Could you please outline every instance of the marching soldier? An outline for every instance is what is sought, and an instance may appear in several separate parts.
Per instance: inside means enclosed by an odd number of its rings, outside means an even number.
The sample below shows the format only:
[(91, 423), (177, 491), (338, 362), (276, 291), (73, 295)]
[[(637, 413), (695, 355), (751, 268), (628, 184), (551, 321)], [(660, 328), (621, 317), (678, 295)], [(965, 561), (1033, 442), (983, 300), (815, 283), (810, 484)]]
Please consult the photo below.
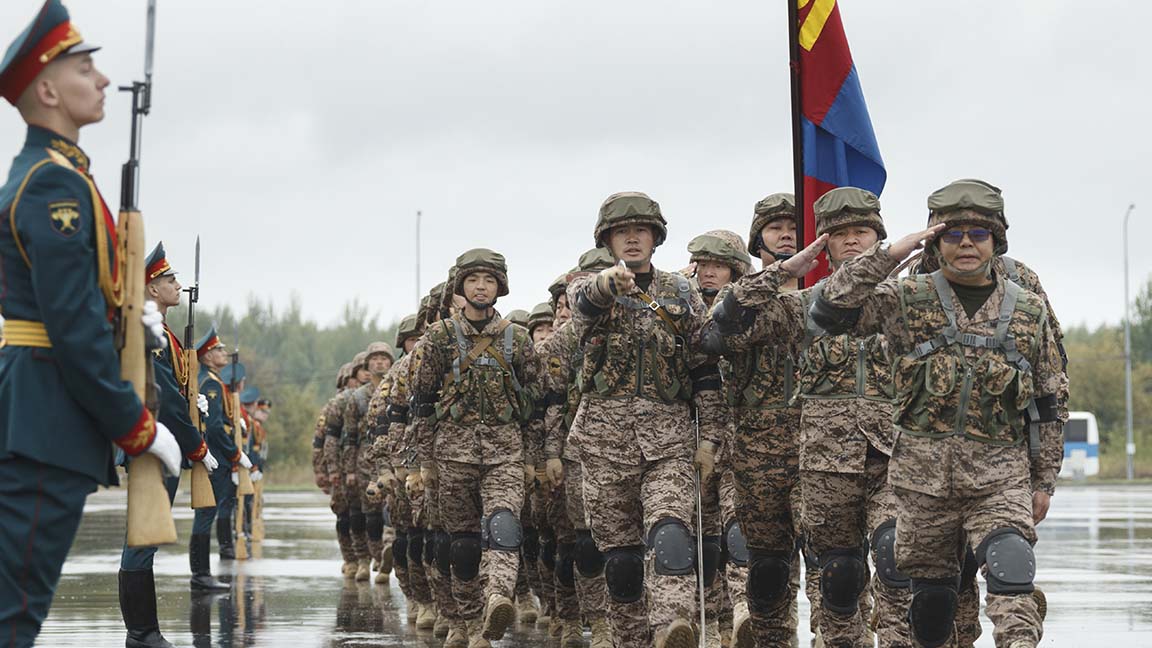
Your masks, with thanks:
[[(983, 183), (960, 180), (929, 195), (929, 228), (887, 246), (876, 245), (832, 275), (822, 296), (812, 306), (813, 317), (827, 329), (883, 332), (891, 342), (895, 366), (896, 395), (894, 420), (900, 432), (889, 473), (898, 504), (895, 569), (911, 580), (910, 626), (917, 643), (930, 648), (953, 641), (962, 541), (973, 550), (987, 583), (986, 610), (994, 625), (995, 644), (1015, 648), (1035, 648), (1042, 633), (1042, 620), (1033, 593), (1035, 525), (1046, 517), (1063, 455), (1059, 395), (1065, 386), (1061, 359), (1043, 299), (992, 270), (994, 257), (1007, 249), (1002, 196)], [(888, 276), (907, 255), (925, 243), (941, 269), (929, 274), (889, 280)], [(807, 249), (802, 258), (782, 269), (796, 275), (816, 253)]]
[[(165, 321), (163, 327), (168, 340), (167, 346), (154, 352), (153, 360), (160, 401), (158, 420), (172, 430), (187, 462), (202, 461), (210, 474), (217, 466), (217, 461), (210, 453), (201, 433), (191, 420), (185, 386), (189, 384), (189, 368), (179, 340)], [(127, 629), (126, 644), (130, 647), (160, 647), (169, 646), (160, 631), (157, 618), (154, 574), (152, 568), (156, 547), (131, 548), (124, 544), (118, 580), (121, 612)], [(180, 304), (181, 287), (167, 260), (163, 245), (159, 243), (146, 259), (146, 291), (148, 299), (156, 303), (161, 315), (166, 316), (169, 308)], [(179, 482), (179, 475), (164, 478), (170, 501), (174, 499)], [(203, 414), (207, 409), (206, 397), (201, 396), (199, 406)]]
[(559, 327), (553, 336), (546, 340), (539, 351), (546, 382), (546, 402), (544, 444), (545, 476), (541, 483), (548, 485), (563, 502), (563, 508), (573, 529), (575, 537), (572, 553), (578, 602), (581, 615), (592, 631), (592, 648), (611, 648), (613, 641), (605, 615), (607, 592), (603, 574), (604, 556), (597, 548), (587, 524), (584, 505), (582, 472), (577, 452), (566, 440), (582, 395), (577, 379), (582, 362), (582, 349), (578, 328), (572, 321), (567, 292), (570, 277), (575, 278), (580, 273), (591, 274), (611, 267), (616, 263), (610, 252), (603, 248), (593, 248), (582, 255), (576, 268), (557, 280), (550, 289), (556, 315), (554, 321)]
[(501, 318), (493, 305), (509, 291), (504, 257), (488, 249), (474, 249), (459, 256), (451, 292), (466, 299), (462, 310), (451, 318), (433, 323), (426, 331), (417, 351), (414, 397), (421, 406), (416, 417), (427, 419), (433, 405), (437, 423), (421, 437), (421, 481), (438, 485), (441, 521), (451, 536), (450, 557), (454, 598), (468, 630), (471, 647), (483, 646), (502, 637), (516, 615), (512, 600), (523, 533), (519, 518), (524, 492), (521, 422), (526, 415), (527, 390), (535, 386), (537, 369), (534, 350), (524, 329)]
[[(0, 237), (0, 260), (4, 269), (4, 287), (0, 301), (5, 320), (0, 353), (0, 415), (4, 432), (0, 456), (0, 580), (7, 584), (0, 595), (0, 632), (12, 646), (31, 646), (49, 609), (63, 564), (75, 536), (86, 497), (100, 485), (116, 483), (111, 442), (132, 457), (148, 451), (160, 458), (169, 475), (179, 475), (181, 450), (171, 433), (144, 407), (130, 383), (122, 380), (109, 317), (122, 303), (123, 275), (112, 218), (89, 173), (90, 161), (77, 144), (81, 127), (102, 121), (104, 90), (110, 81), (95, 68), (91, 55), (98, 47), (83, 41), (59, 0), (48, 0), (0, 61), (0, 95), (17, 108), (28, 127), (27, 138), (0, 190), (0, 207), (6, 215)], [(146, 332), (160, 345), (164, 338), (160, 314), (152, 311), (145, 320)]]
[(312, 450), (312, 464), (314, 475), (314, 483), (326, 495), (331, 495), (331, 487), (325, 454), (325, 443), (328, 436), (327, 418), (330, 415), (334, 400), (345, 390), (351, 367), (350, 363), (344, 363), (337, 372), (336, 381), (336, 394), (322, 407), (315, 423)]
[[(364, 494), (362, 490), (376, 477), (377, 471), (370, 464), (370, 446), (368, 442), (367, 415), (371, 398), (378, 389), (386, 373), (390, 370), (394, 360), (393, 350), (386, 342), (378, 341), (370, 344), (365, 351), (364, 370), (368, 379), (347, 398), (344, 421), (345, 436), (350, 438), (349, 444), (353, 447), (353, 457), (356, 478), (354, 483), (360, 496)], [(373, 562), (378, 568), (384, 551), (383, 541), (384, 523), (382, 500), (370, 504), (363, 496), (359, 498), (364, 524), (364, 534), (367, 550), (360, 557), (358, 569), (355, 578), (359, 581), (370, 580)]]
[(221, 466), (231, 466), (230, 471), (222, 468), (213, 471), (210, 476), (216, 503), (215, 507), (197, 509), (194, 513), (193, 531), (190, 542), (189, 553), (192, 574), (191, 588), (201, 590), (226, 590), (229, 586), (216, 580), (211, 576), (209, 556), (211, 530), (215, 520), (218, 546), (221, 559), (230, 559), (235, 557), (232, 524), (235, 512), (238, 470), (252, 470), (253, 466), (249, 458), (235, 443), (232, 428), (238, 420), (238, 413), (232, 411), (233, 405), (225, 379), (221, 375), (221, 370), (230, 367), (228, 352), (213, 326), (197, 343), (197, 355), (201, 365), (199, 374), (200, 392), (207, 400), (207, 413), (203, 420), (207, 445), (210, 452)]
[[(692, 373), (692, 347), (707, 316), (700, 295), (683, 275), (655, 270), (651, 261), (654, 250), (666, 237), (666, 224), (658, 204), (643, 193), (630, 192), (611, 195), (601, 207), (594, 234), (598, 246), (607, 247), (621, 264), (574, 282), (569, 294), (575, 298), (574, 322), (585, 330), (581, 379), (584, 392), (568, 441), (579, 451), (583, 470), (585, 506), (597, 547), (606, 555), (604, 571), (609, 598), (607, 609), (614, 636), (624, 645), (644, 645), (652, 633), (657, 647), (686, 648), (695, 643), (693, 627), (696, 584), (695, 542), (691, 522), (695, 505), (693, 463), (705, 480), (711, 471), (723, 430), (701, 428), (699, 448), (694, 439), (690, 402), (706, 402), (702, 394), (718, 389), (718, 376)], [(706, 405), (697, 409), (702, 423), (710, 420)]]
[(352, 521), (352, 502), (346, 469), (345, 453), (344, 422), (348, 400), (353, 392), (360, 387), (362, 378), (366, 378), (361, 371), (365, 354), (361, 351), (351, 361), (344, 391), (337, 395), (330, 404), (330, 408), (324, 419), (327, 427), (324, 454), (329, 474), (329, 482), (331, 490), (331, 508), (337, 516), (337, 537), (343, 559), (342, 573), (346, 578), (355, 579), (359, 566), (361, 544), (366, 545), (361, 537), (359, 542)]
[[(820, 635), (827, 646), (853, 646), (868, 630), (859, 602), (869, 589), (868, 563), (864, 547), (869, 538), (878, 574), (871, 588), (876, 597), (879, 646), (908, 646), (907, 627), (901, 620), (908, 604), (908, 581), (888, 568), (894, 562), (895, 508), (886, 473), (892, 444), (891, 383), (887, 343), (882, 335), (829, 334), (808, 316), (808, 306), (820, 296), (823, 284), (797, 292), (784, 292), (779, 273), (769, 270), (738, 283), (713, 312), (717, 345), (738, 353), (766, 343), (778, 351), (773, 362), (784, 363), (794, 349), (799, 349), (799, 397), (802, 404), (799, 435), (799, 467), (803, 523), (807, 546), (820, 566)], [(886, 236), (875, 195), (854, 187), (831, 190), (815, 203), (817, 233), (829, 241), (829, 258), (835, 268)], [(768, 613), (768, 645), (787, 645), (793, 633), (783, 622), (793, 551), (777, 541), (763, 554), (750, 553), (749, 601), (754, 613), (758, 607)], [(792, 531), (779, 524), (776, 537), (790, 536)], [(786, 392), (788, 381), (764, 396)], [(779, 412), (778, 426), (786, 424), (787, 412)], [(733, 456), (744, 456), (737, 441)], [(789, 469), (781, 465), (780, 476), (785, 480)], [(751, 538), (753, 522), (743, 525)], [(790, 379), (788, 369), (775, 375)], [(785, 481), (774, 486), (787, 490)]]

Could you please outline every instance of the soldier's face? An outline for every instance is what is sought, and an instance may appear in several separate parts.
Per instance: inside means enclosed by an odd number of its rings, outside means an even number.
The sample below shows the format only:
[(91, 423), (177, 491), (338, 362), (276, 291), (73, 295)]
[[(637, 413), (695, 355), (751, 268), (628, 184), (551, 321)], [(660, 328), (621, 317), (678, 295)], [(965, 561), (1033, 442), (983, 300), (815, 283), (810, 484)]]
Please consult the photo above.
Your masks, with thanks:
[(406, 354), (412, 352), (418, 341), (418, 339), (414, 337), (410, 337), (405, 340), (403, 344), (404, 351)]
[(760, 234), (763, 246), (760, 252), (761, 260), (768, 264), (776, 260), (768, 253), (785, 254), (795, 254), (797, 250), (796, 239), (796, 224), (791, 218), (780, 218), (767, 223), (761, 230)]
[(549, 323), (542, 323), (535, 326), (532, 331), (532, 339), (534, 344), (539, 343), (547, 339), (553, 332), (553, 325)]
[(363, 384), (371, 380), (371, 374), (367, 368), (361, 368), (356, 371), (355, 379), (359, 384)]
[(361, 383), (356, 377), (350, 377), (347, 381), (345, 385), (347, 389), (352, 389), (352, 390), (356, 389), (360, 387)]
[(215, 369), (221, 369), (229, 364), (230, 360), (226, 350), (224, 347), (217, 347), (206, 354), (205, 359), (210, 366)]
[(487, 272), (475, 272), (466, 276), (463, 282), (463, 293), (467, 301), (473, 304), (490, 305), (495, 301), (498, 290), (498, 283), (494, 275)]
[(572, 312), (569, 306), (567, 296), (566, 294), (561, 294), (558, 298), (556, 302), (554, 318), (554, 325), (558, 326), (570, 320), (572, 316)]
[(368, 370), (373, 374), (379, 376), (384, 375), (391, 367), (392, 361), (387, 355), (380, 353), (371, 355), (368, 359)]
[(705, 260), (697, 262), (696, 269), (697, 275), (697, 279), (701, 289), (719, 290), (730, 282), (732, 277), (732, 270), (728, 265), (714, 261)]
[(158, 306), (165, 308), (177, 306), (180, 302), (181, 290), (181, 286), (173, 275), (160, 277), (150, 282), (147, 287), (149, 298), (156, 302)]
[(827, 245), (830, 261), (834, 264), (839, 264), (861, 254), (877, 242), (878, 238), (876, 231), (870, 227), (861, 225), (848, 225), (834, 230), (830, 233)]
[(993, 237), (989, 237), (979, 242), (973, 242), (971, 237), (966, 234), (971, 229), (979, 229), (987, 231), (986, 228), (972, 225), (960, 225), (947, 228), (948, 232), (964, 232), (965, 234), (958, 244), (945, 242), (941, 236), (940, 240), (940, 253), (947, 267), (953, 268), (962, 273), (973, 273), (983, 268), (991, 259), (994, 253), (995, 241)]
[(41, 103), (59, 111), (78, 127), (101, 121), (104, 116), (105, 89), (111, 82), (95, 66), (90, 53), (60, 57), (51, 63), (33, 85)]
[(647, 225), (635, 224), (617, 226), (610, 230), (608, 238), (609, 248), (616, 259), (624, 261), (626, 265), (638, 264), (642, 265), (650, 261), (653, 253), (655, 240), (652, 228)]

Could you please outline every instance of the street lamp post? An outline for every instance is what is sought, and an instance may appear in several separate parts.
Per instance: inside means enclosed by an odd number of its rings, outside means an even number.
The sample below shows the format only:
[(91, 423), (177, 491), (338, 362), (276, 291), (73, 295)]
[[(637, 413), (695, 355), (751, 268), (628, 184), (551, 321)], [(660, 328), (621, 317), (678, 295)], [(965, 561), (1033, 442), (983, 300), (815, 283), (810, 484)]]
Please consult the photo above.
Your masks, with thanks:
[(416, 302), (419, 303), (422, 297), (420, 285), (420, 249), (421, 247), (420, 236), (422, 213), (419, 209), (416, 213), (415, 244), (415, 272)]
[(1133, 406), (1131, 364), (1131, 352), (1129, 302), (1128, 240), (1128, 227), (1129, 217), (1134, 208), (1134, 204), (1130, 204), (1127, 209), (1123, 223), (1124, 255), (1124, 341), (1125, 375), (1126, 427), (1126, 453), (1127, 459), (1126, 476), (1128, 480), (1134, 479), (1134, 463), (1135, 447), (1133, 431)]

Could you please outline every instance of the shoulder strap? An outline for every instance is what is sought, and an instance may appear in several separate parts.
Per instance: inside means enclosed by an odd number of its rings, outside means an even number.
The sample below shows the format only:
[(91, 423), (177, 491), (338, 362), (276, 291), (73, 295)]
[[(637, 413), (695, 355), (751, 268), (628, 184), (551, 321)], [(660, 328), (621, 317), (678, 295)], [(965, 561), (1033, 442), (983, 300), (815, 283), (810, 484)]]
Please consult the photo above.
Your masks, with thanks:
[(666, 323), (672, 330), (675, 334), (680, 335), (679, 325), (670, 316), (664, 306), (641, 289), (637, 288), (637, 294), (643, 303)]
[(1001, 255), (1001, 260), (1003, 263), (1006, 275), (1012, 281), (1018, 283), (1020, 282), (1020, 276), (1016, 261), (1012, 258), (1005, 255)]

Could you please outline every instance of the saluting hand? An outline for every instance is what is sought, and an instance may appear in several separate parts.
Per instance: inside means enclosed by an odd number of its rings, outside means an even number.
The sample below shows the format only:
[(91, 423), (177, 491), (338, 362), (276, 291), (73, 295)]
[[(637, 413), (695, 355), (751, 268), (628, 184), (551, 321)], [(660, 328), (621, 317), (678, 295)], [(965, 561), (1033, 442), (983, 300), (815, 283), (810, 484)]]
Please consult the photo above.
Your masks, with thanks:
[(891, 259), (897, 262), (903, 261), (915, 250), (923, 248), (931, 242), (939, 232), (947, 226), (944, 222), (925, 229), (908, 235), (891, 244), (888, 250), (888, 254)]
[(817, 268), (819, 255), (826, 245), (829, 235), (825, 233), (818, 237), (809, 245), (789, 259), (781, 263), (781, 268), (790, 275), (797, 278), (801, 278)]

